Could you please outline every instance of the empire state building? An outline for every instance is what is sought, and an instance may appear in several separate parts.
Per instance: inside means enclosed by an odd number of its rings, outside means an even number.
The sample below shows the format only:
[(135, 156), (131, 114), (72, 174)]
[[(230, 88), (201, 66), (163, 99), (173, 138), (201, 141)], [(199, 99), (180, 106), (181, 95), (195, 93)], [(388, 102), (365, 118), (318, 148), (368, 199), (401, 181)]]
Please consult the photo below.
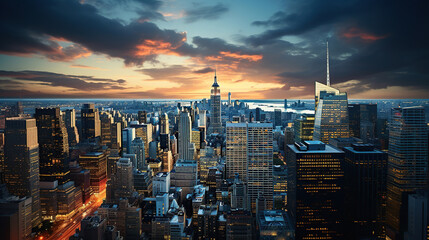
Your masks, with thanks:
[(220, 87), (217, 82), (217, 77), (215, 71), (214, 82), (212, 85), (210, 101), (210, 125), (208, 131), (209, 134), (216, 133), (222, 133), (221, 110), (221, 100)]

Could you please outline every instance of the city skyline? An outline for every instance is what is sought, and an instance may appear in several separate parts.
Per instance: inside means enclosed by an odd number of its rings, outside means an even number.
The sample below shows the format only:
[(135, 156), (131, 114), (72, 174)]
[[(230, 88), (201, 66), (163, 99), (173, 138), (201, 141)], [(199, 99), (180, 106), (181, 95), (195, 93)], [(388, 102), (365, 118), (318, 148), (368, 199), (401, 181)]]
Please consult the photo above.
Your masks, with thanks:
[(429, 72), (426, 67), (429, 63), (429, 33), (421, 28), (429, 23), (428, 3), (420, 0), (402, 1), (338, 0), (202, 1), (165, 0), (7, 0), (0, 4), (0, 134), (0, 230), (3, 239), (14, 240), (123, 240), (146, 239), (197, 240), (208, 239), (363, 240), (429, 240)]
[(428, 33), (419, 30), (419, 23), (429, 20), (418, 0), (405, 3), (391, 3), (364, 1), (332, 1), (325, 3), (309, 0), (299, 2), (285, 1), (272, 1), (270, 5), (259, 1), (245, 2), (241, 1), (204, 3), (176, 1), (140, 1), (134, 0), (112, 1), (87, 0), (83, 1), (46, 1), (42, 3), (30, 1), (21, 5), (14, 2), (6, 3), (2, 10), (2, 29), (5, 33), (0, 45), (0, 96), (7, 98), (114, 98), (200, 99), (205, 97), (216, 68), (219, 82), (223, 89), (222, 98), (226, 99), (230, 91), (233, 99), (308, 99), (312, 98), (314, 80), (324, 82), (326, 71), (326, 40), (330, 42), (330, 79), (332, 86), (348, 93), (350, 99), (393, 98), (426, 98), (428, 89), (426, 63)]

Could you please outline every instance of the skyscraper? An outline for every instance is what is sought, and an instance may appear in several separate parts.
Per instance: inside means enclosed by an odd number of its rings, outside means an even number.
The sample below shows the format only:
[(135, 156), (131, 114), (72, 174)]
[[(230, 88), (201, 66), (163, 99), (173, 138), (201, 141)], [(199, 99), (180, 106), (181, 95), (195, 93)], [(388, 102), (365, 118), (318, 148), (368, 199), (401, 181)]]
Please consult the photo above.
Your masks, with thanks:
[(259, 194), (267, 200), (268, 208), (272, 208), (273, 190), (273, 179), (272, 175), (273, 163), (273, 142), (272, 123), (227, 123), (226, 128), (226, 168), (227, 178), (233, 178), (238, 174), (239, 179), (245, 183), (247, 187), (248, 202), (251, 210), (255, 213), (256, 207), (256, 199)]
[(342, 93), (337, 89), (330, 86), (329, 65), (329, 48), (327, 42), (327, 76), (326, 74), (327, 81), (326, 85), (315, 81), (315, 118), (313, 140), (319, 140), (325, 143), (329, 143), (329, 139), (338, 137), (345, 138), (349, 137), (348, 107), (347, 93)]
[(302, 115), (298, 120), (297, 118), (294, 122), (294, 134), (295, 142), (300, 142), (304, 141), (313, 140), (314, 122), (314, 115), (310, 114), (306, 115)]
[(205, 127), (206, 127), (206, 110), (199, 110), (198, 124), (199, 128), (200, 126)]
[(138, 111), (138, 120), (140, 124), (146, 124), (147, 122), (147, 112), (145, 111)]
[(386, 180), (387, 172), (387, 153), (378, 150), (371, 144), (352, 144), (351, 147), (344, 147), (345, 157), (344, 167), (345, 181), (346, 206), (347, 220), (351, 225), (348, 231), (348, 239), (385, 239), (384, 223), (385, 219)]
[(217, 82), (217, 77), (215, 71), (214, 82), (212, 86), (210, 101), (210, 125), (208, 131), (209, 134), (216, 133), (223, 133), (222, 129), (221, 114), (221, 95), (219, 86)]
[(99, 193), (105, 190), (107, 179), (107, 157), (105, 153), (97, 152), (91, 152), (79, 156), (79, 163), (84, 169), (88, 169), (90, 172), (90, 182), (91, 188), (94, 193)]
[(228, 106), (231, 106), (231, 92), (229, 92), (228, 95)]
[(178, 140), (179, 150), (179, 157), (180, 159), (189, 160), (194, 160), (194, 155), (192, 151), (192, 154), (190, 150), (191, 146), (191, 140), (192, 132), (191, 119), (189, 113), (190, 112), (181, 112), (180, 116), (179, 125), (179, 136)]
[(273, 178), (272, 174), (273, 166), (273, 140), (272, 123), (248, 123), (247, 142), (247, 153), (248, 157), (247, 174), (247, 185), (249, 202), (253, 213), (256, 209), (256, 198), (260, 196), (265, 198), (267, 202), (267, 209), (272, 209), (273, 193)]
[(169, 134), (169, 119), (167, 114), (165, 113), (164, 112), (161, 116), (160, 121), (160, 134)]
[(126, 128), (122, 130), (122, 143), (123, 153), (131, 153), (130, 151), (130, 147), (132, 143), (136, 136), (135, 132), (135, 128)]
[(152, 140), (153, 126), (151, 123), (146, 123), (148, 124), (130, 124), (130, 127), (135, 129), (135, 137), (140, 137), (144, 141), (145, 149), (145, 156), (149, 156), (149, 144)]
[(406, 230), (406, 226), (407, 202), (403, 199), (407, 199), (407, 195), (412, 192), (427, 187), (427, 182), (428, 154), (427, 150), (428, 146), (428, 142), (427, 127), (425, 123), (425, 115), (423, 107), (408, 107), (404, 108), (392, 108), (389, 126), (389, 148), (387, 182), (387, 235), (393, 239), (402, 239), (402, 235)]
[(69, 181), (69, 176), (70, 172), (68, 166), (68, 156), (69, 152), (68, 137), (66, 128), (62, 118), (60, 108), (37, 108), (35, 114), (38, 133), (39, 152), (40, 164), (40, 181), (53, 181), (58, 180), (59, 184), (63, 184)]
[(282, 116), (281, 116), (282, 114), (281, 109), (275, 109), (274, 112), (274, 122), (273, 120), (274, 126), (282, 126)]
[(5, 179), (7, 186), (7, 188), (11, 194), (22, 197), (26, 196), (32, 198), (32, 226), (35, 227), (39, 225), (41, 221), (39, 174), (39, 147), (38, 143), (36, 122), (35, 119), (21, 118), (18, 117), (6, 119), (5, 140), (5, 146), (4, 150), (5, 156)]
[(112, 131), (117, 130), (112, 127), (114, 120), (110, 113), (108, 112), (102, 112), (100, 117), (101, 133), (101, 142), (102, 144), (107, 146), (110, 147), (112, 146), (112, 139), (113, 135)]
[(247, 123), (226, 123), (226, 176), (230, 179), (235, 178), (236, 174), (238, 174), (239, 179), (247, 184)]
[(260, 122), (261, 120), (261, 108), (257, 107), (255, 111), (255, 121)]
[(82, 137), (81, 135), (82, 140), (93, 139), (97, 137), (100, 137), (101, 133), (101, 126), (99, 113), (98, 109), (96, 109), (94, 104), (84, 104), (81, 110), (81, 129)]
[(303, 143), (296, 143), (293, 145), (288, 145), (287, 152), (288, 180), (288, 189), (287, 193), (288, 211), (295, 220), (296, 234), (296, 240), (307, 239), (343, 239), (344, 222), (343, 219), (344, 209), (343, 211), (344, 199), (343, 191), (344, 183), (344, 174), (340, 164), (344, 159), (344, 152), (319, 141), (306, 141)]
[(108, 194), (108, 201), (113, 202), (118, 202), (120, 198), (129, 198), (134, 190), (133, 182), (133, 167), (131, 162), (129, 158), (120, 158), (116, 164), (116, 173), (111, 177), (110, 194)]
[(69, 109), (65, 111), (63, 116), (66, 129), (67, 129), (68, 141), (69, 146), (73, 146), (79, 143), (79, 137), (78, 130), (76, 126), (76, 117), (75, 110), (73, 109)]
[(314, 127), (313, 140), (319, 140), (325, 143), (328, 143), (330, 138), (336, 138), (338, 137), (345, 138), (349, 137), (348, 107), (347, 93), (342, 93), (338, 90), (322, 83), (316, 82), (315, 87), (316, 94), (315, 95), (316, 106)]
[(132, 142), (130, 146), (130, 153), (136, 155), (136, 160), (137, 166), (133, 166), (137, 169), (140, 170), (145, 170), (148, 168), (147, 167), (144, 144), (143, 140), (139, 137), (136, 137)]
[(350, 133), (350, 137), (354, 137), (359, 138), (366, 142), (370, 139), (375, 139), (375, 130), (377, 119), (377, 104), (349, 104), (348, 107), (349, 117)]

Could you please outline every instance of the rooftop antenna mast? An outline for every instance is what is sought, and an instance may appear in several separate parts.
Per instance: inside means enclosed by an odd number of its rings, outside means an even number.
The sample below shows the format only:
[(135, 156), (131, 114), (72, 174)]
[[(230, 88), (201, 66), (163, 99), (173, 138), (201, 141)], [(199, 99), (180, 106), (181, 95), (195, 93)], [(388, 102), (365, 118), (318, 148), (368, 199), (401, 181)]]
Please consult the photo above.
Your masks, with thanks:
[(330, 86), (330, 82), (329, 69), (329, 49), (328, 40), (326, 44), (327, 46), (327, 86)]

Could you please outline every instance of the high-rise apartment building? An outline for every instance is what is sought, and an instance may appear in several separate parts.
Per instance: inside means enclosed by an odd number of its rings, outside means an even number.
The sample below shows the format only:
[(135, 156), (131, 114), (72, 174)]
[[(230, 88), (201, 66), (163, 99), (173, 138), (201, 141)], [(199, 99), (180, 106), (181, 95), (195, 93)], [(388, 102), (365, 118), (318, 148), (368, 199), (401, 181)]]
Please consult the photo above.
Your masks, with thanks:
[(427, 186), (428, 150), (428, 139), (427, 126), (425, 122), (425, 113), (423, 107), (407, 107), (403, 108), (392, 108), (389, 126), (389, 148), (387, 180), (387, 210), (386, 214), (387, 224), (387, 236), (393, 239), (402, 239), (402, 235), (406, 230), (406, 221), (407, 205), (405, 200), (408, 194), (419, 189), (423, 189)]
[(21, 197), (31, 197), (32, 201), (32, 220), (31, 222), (33, 227), (38, 226), (41, 222), (40, 197), (39, 174), (39, 149), (36, 123), (35, 119), (15, 117), (17, 118), (7, 118), (5, 124), (5, 144), (4, 148), (5, 160), (5, 179), (7, 186), (7, 188), (11, 194)]

